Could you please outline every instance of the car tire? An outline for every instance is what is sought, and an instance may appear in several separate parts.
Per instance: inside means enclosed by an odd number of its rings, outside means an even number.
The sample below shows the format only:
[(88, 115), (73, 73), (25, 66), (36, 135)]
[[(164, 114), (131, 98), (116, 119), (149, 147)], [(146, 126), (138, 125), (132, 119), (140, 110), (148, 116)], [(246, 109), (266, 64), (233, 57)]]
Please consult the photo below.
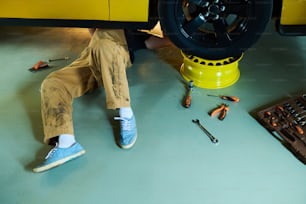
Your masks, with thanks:
[(159, 0), (158, 6), (158, 10), (161, 26), (164, 33), (173, 43), (185, 53), (197, 56), (202, 58), (215, 60), (238, 56), (253, 45), (259, 38), (264, 31), (267, 25), (271, 19), (272, 13), (273, 0)]

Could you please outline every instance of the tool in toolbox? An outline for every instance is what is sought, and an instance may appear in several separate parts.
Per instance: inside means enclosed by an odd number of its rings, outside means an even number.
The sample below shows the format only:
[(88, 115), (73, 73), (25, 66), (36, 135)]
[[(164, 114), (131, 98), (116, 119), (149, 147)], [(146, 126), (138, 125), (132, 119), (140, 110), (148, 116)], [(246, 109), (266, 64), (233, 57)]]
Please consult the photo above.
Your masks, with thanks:
[(236, 102), (236, 103), (240, 101), (240, 98), (236, 96), (230, 96), (222, 95), (218, 96), (218, 95), (207, 94), (207, 96), (219, 97), (220, 98), (224, 100), (235, 102)]
[(193, 88), (193, 82), (194, 81), (190, 80), (188, 85), (188, 89), (186, 94), (184, 102), (184, 106), (185, 108), (189, 108), (191, 105), (191, 101), (192, 97), (191, 95)]
[(40, 71), (44, 69), (52, 67), (50, 65), (50, 63), (55, 61), (66, 60), (70, 59), (70, 58), (66, 56), (67, 57), (53, 59), (49, 59), (48, 62), (42, 61), (40, 60), (33, 65), (29, 70), (29, 71), (33, 72)]
[(206, 129), (200, 122), (199, 119), (193, 119), (192, 122), (197, 124), (204, 132), (209, 138), (210, 139), (212, 143), (217, 144), (219, 143), (218, 139), (217, 139), (207, 130)]
[(305, 135), (306, 127), (306, 94), (302, 94), (304, 95), (291, 97), (284, 99), (280, 101), (275, 104), (261, 110), (256, 113), (257, 120), (270, 132), (278, 139), (282, 142), (286, 148), (292, 152), (299, 160), (306, 164), (306, 133)]
[(222, 121), (223, 120), (224, 120), (226, 116), (228, 111), (229, 111), (229, 107), (228, 104), (223, 103), (216, 108), (209, 112), (209, 114), (212, 118), (213, 117), (218, 114), (219, 114), (218, 119)]

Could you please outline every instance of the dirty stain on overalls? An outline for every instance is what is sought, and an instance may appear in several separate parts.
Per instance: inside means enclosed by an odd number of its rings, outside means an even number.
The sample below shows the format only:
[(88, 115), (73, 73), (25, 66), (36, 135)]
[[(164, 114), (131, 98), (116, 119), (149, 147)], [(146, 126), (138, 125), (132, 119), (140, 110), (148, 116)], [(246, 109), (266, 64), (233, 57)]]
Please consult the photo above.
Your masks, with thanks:
[(41, 104), (42, 118), (44, 130), (44, 142), (48, 143), (50, 139), (56, 137), (61, 134), (74, 134), (72, 115), (72, 105), (73, 99), (79, 97), (92, 90), (98, 87), (104, 87), (106, 98), (106, 105), (108, 109), (116, 109), (122, 107), (130, 107), (130, 99), (128, 83), (126, 75), (126, 68), (131, 66), (130, 58), (124, 33), (124, 30), (115, 30), (97, 29), (89, 44), (75, 61), (66, 67), (50, 74), (43, 82), (41, 86)]

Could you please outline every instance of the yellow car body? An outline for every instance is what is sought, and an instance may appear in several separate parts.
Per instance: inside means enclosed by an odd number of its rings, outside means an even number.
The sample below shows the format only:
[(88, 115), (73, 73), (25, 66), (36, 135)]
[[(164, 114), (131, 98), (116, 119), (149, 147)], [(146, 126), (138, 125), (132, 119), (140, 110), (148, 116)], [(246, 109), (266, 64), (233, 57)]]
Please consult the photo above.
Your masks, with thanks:
[(306, 0), (237, 0), (233, 1), (225, 0), (0, 0), (0, 25), (34, 26), (69, 27), (99, 27), (133, 29), (152, 29), (159, 19), (164, 34), (178, 47), (188, 54), (194, 55), (208, 59), (221, 59), (239, 55), (254, 44), (260, 37), (271, 19), (276, 19), (275, 23), (277, 31), (283, 35), (306, 35)]
[(148, 20), (148, 14), (149, 0), (85, 0), (28, 0), (0, 0), (0, 18), (23, 19), (42, 19), (75, 20), (92, 20), (115, 21), (121, 21), (144, 22)]
[[(144, 22), (148, 20), (148, 14), (149, 0), (85, 0), (87, 1), (79, 0), (75, 1), (71, 0), (54, 0), (50, 1), (36, 0), (0, 0), (0, 18), (10, 18), (33, 19), (55, 19), (78, 20), (94, 20), (117, 21), (125, 21)], [(281, 10), (280, 23), (283, 25), (306, 25), (306, 0), (278, 0), (273, 3), (281, 5)]]
[(280, 20), (280, 24), (283, 25), (306, 25), (306, 0), (283, 0), (282, 2), (282, 6)]

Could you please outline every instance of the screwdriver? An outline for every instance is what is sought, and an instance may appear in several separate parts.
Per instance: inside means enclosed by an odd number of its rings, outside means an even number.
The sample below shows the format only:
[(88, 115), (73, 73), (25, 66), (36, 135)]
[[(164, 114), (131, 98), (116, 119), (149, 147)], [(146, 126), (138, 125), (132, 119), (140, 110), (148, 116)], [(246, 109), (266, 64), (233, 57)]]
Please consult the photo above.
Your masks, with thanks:
[(191, 80), (190, 79), (188, 89), (185, 99), (185, 103), (184, 101), (185, 105), (184, 103), (185, 108), (189, 108), (191, 104), (191, 100), (192, 98), (191, 94), (193, 86), (193, 81)]
[(234, 102), (238, 102), (241, 100), (236, 96), (228, 96), (222, 95), (220, 96), (208, 94), (206, 95), (211, 96), (222, 98), (221, 99), (230, 101)]
[(303, 135), (304, 133), (304, 131), (300, 125), (298, 125), (298, 124), (294, 119), (293, 123), (290, 123), (290, 126), (294, 127), (297, 132), (299, 133), (297, 134)]
[(59, 61), (64, 60), (68, 60), (71, 58), (67, 56), (64, 56), (66, 57), (52, 59), (49, 59), (48, 62)]

